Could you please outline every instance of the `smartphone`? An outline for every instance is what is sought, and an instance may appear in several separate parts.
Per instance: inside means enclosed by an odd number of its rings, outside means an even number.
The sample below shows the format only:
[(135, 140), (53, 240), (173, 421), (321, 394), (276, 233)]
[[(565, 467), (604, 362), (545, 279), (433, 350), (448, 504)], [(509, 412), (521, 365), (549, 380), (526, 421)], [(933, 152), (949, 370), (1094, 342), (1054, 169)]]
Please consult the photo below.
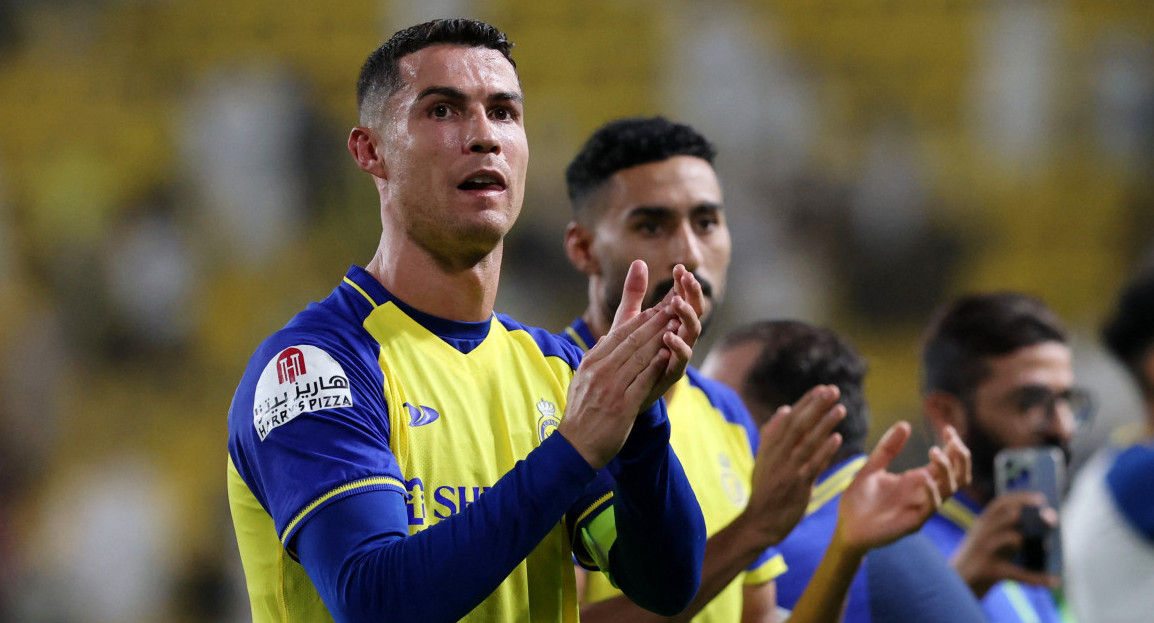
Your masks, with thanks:
[[(1048, 505), (1056, 511), (1059, 507), (1065, 482), (1065, 456), (1059, 448), (1051, 446), (1003, 449), (995, 456), (995, 490), (997, 495), (1020, 491), (1033, 491), (1043, 493)], [(1029, 507), (1023, 509), (1023, 515), (1018, 526), (1024, 537), (1024, 543), (1014, 562), (1025, 568), (1060, 576), (1062, 568), (1061, 540), (1058, 527), (1052, 528), (1043, 521), (1037, 508)]]

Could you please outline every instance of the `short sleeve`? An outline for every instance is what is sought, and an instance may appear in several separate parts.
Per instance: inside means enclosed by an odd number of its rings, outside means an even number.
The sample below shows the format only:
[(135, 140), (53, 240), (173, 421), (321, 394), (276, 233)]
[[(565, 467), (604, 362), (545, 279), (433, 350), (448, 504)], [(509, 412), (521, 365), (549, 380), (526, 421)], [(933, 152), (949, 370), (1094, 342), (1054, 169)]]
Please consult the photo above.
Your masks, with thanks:
[(293, 535), (308, 518), (326, 505), (350, 495), (369, 490), (393, 490), (405, 496), (406, 485), (389, 447), (388, 411), (383, 392), (383, 377), (373, 346), (326, 333), (285, 330), (268, 339), (254, 355), (237, 390), (229, 414), (229, 452), (241, 478), (273, 519), (280, 541), (288, 550)]
[(743, 582), (748, 585), (755, 584), (761, 584), (778, 578), (787, 571), (788, 567), (781, 553), (775, 548), (771, 547), (764, 551), (747, 569)]

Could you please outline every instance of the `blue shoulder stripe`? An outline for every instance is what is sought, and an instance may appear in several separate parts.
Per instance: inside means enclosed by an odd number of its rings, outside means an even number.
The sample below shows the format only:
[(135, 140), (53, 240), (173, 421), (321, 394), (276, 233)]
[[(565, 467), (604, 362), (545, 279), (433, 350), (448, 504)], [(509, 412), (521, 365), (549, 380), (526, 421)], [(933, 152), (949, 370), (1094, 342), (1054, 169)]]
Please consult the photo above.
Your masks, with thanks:
[(751, 415), (741, 399), (733, 389), (724, 384), (704, 376), (694, 366), (688, 366), (686, 372), (690, 384), (701, 390), (729, 423), (741, 426), (746, 430), (752, 451), (755, 455), (758, 450), (760, 435), (759, 431)]

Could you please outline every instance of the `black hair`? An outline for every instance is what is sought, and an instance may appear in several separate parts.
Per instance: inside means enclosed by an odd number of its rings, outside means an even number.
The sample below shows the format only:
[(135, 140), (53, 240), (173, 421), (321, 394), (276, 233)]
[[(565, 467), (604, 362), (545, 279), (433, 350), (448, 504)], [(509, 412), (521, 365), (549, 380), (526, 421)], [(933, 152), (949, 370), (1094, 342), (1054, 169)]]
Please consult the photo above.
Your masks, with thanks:
[(926, 333), (922, 355), (922, 392), (944, 391), (963, 400), (971, 400), (977, 387), (990, 374), (986, 359), (1008, 355), (1018, 349), (1046, 342), (1067, 343), (1067, 335), (1056, 315), (1038, 299), (1015, 292), (1001, 292), (965, 296), (940, 308), (935, 314)]
[(1121, 293), (1112, 316), (1102, 329), (1101, 336), (1105, 348), (1124, 365), (1148, 397), (1154, 394), (1154, 388), (1143, 372), (1143, 363), (1154, 344), (1154, 266), (1144, 270), (1128, 284)]
[(435, 20), (412, 26), (399, 31), (372, 53), (362, 67), (357, 84), (357, 106), (363, 124), (369, 107), (383, 106), (383, 101), (398, 91), (403, 84), (398, 64), (402, 57), (434, 45), (445, 44), (487, 48), (499, 51), (516, 70), (516, 64), (511, 54), (513, 45), (502, 31), (484, 22), (462, 18)]
[(832, 330), (816, 327), (799, 321), (780, 320), (776, 321), (761, 321), (736, 329), (725, 336), (716, 347), (723, 351), (748, 343), (760, 344), (761, 349), (743, 381), (740, 392), (743, 398), (771, 413), (781, 406), (793, 404), (816, 385), (836, 385), (840, 391), (840, 403), (846, 408), (846, 416), (834, 430), (842, 435), (842, 445), (838, 452), (840, 458), (864, 452), (870, 418), (863, 385), (868, 366), (852, 344)]
[(647, 118), (629, 118), (609, 122), (594, 132), (566, 169), (566, 181), (569, 198), (576, 214), (581, 215), (585, 199), (617, 172), (625, 169), (682, 155), (698, 157), (712, 165), (716, 154), (714, 146), (691, 126), (670, 121), (662, 116)]

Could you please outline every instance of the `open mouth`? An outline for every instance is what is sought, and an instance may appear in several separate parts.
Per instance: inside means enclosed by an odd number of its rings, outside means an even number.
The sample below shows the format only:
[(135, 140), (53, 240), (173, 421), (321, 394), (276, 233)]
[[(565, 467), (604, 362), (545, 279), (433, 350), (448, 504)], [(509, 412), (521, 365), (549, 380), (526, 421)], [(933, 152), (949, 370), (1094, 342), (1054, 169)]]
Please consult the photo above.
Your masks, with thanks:
[(499, 174), (491, 173), (479, 173), (470, 176), (464, 181), (458, 185), (458, 189), (466, 191), (502, 191), (506, 188), (504, 180)]

